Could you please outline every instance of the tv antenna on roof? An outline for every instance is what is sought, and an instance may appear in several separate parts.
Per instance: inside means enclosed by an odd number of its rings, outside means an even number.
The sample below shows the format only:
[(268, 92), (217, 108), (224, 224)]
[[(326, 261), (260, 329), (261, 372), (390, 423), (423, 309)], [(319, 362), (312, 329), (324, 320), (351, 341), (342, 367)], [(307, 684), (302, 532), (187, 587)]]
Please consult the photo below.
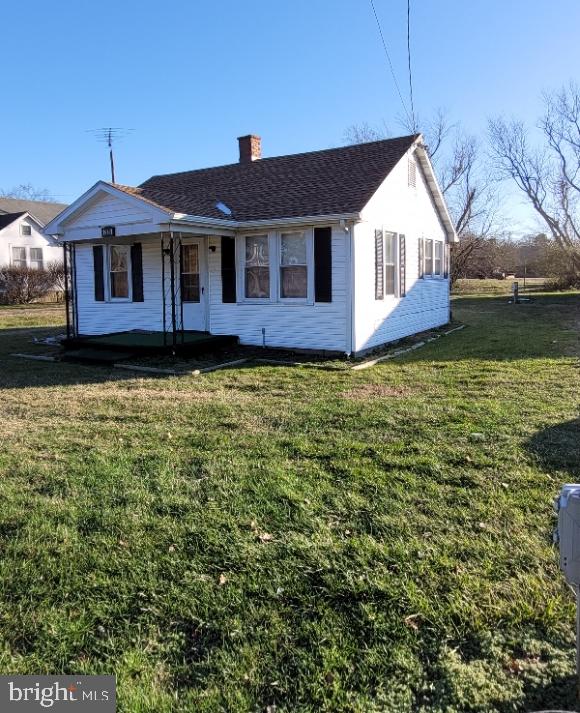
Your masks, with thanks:
[(124, 139), (133, 129), (117, 127), (108, 127), (104, 128), (87, 130), (90, 133), (101, 143), (106, 143), (109, 149), (109, 153), (111, 173), (111, 182), (115, 184), (115, 171), (113, 147), (114, 143)]

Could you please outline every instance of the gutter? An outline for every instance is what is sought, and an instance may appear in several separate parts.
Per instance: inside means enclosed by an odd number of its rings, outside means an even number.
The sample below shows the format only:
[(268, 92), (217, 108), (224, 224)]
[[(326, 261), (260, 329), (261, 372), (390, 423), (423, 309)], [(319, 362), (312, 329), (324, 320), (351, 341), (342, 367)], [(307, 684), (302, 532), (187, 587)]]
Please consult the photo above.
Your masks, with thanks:
[(248, 221), (239, 221), (188, 215), (175, 213), (170, 221), (177, 225), (181, 224), (186, 225), (194, 224), (203, 227), (221, 227), (228, 228), (233, 230), (269, 227), (322, 224), (330, 222), (338, 222), (342, 220), (360, 220), (360, 213), (350, 213), (319, 215), (315, 216), (302, 216), (283, 218)]

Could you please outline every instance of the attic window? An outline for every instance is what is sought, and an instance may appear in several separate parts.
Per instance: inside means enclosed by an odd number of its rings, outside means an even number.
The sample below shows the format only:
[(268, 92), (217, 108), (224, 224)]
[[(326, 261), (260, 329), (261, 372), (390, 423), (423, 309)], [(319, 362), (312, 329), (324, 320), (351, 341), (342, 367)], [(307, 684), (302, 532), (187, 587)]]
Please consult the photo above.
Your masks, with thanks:
[(21, 235), (24, 236), (31, 236), (31, 226), (26, 224), (21, 224)]
[(408, 185), (411, 187), (416, 187), (416, 163), (415, 158), (409, 157), (408, 164)]
[(220, 201), (218, 201), (215, 205), (216, 208), (225, 215), (230, 216), (232, 215), (232, 212), (230, 208), (224, 203)]

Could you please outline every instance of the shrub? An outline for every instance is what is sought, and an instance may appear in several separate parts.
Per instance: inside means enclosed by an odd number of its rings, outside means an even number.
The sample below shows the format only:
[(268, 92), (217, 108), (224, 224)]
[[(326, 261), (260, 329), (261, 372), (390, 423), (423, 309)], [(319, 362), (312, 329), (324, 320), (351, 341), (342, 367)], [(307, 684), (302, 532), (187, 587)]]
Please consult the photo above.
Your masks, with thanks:
[(545, 289), (549, 291), (562, 291), (574, 289), (580, 289), (580, 275), (572, 273), (568, 273), (551, 277), (545, 281)]
[(61, 263), (51, 263), (44, 269), (35, 269), (27, 267), (20, 267), (8, 266), (0, 267), (0, 299), (7, 304), (27, 304), (43, 297), (53, 290), (62, 289), (64, 273)]

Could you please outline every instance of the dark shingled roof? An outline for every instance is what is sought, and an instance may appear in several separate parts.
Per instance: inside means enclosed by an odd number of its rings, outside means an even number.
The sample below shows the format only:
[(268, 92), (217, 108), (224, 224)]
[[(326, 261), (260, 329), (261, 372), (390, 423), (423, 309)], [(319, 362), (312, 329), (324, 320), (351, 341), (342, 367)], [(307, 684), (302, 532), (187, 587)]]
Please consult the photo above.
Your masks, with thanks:
[(19, 212), (17, 213), (8, 213), (4, 214), (0, 213), (0, 231), (6, 227), (12, 223), (20, 217), (26, 213), (24, 212)]
[(66, 204), (10, 198), (0, 197), (0, 215), (5, 213), (26, 212), (30, 214), (44, 225), (49, 222), (67, 207)]
[[(137, 188), (116, 186), (120, 189), (174, 212), (197, 216), (245, 221), (338, 214), (359, 213), (386, 177), (419, 136), (412, 135), (392, 139), (325, 150), (263, 159), (256, 161), (151, 177)], [(232, 212), (231, 216), (225, 215), (216, 206), (217, 201), (225, 203)]]

